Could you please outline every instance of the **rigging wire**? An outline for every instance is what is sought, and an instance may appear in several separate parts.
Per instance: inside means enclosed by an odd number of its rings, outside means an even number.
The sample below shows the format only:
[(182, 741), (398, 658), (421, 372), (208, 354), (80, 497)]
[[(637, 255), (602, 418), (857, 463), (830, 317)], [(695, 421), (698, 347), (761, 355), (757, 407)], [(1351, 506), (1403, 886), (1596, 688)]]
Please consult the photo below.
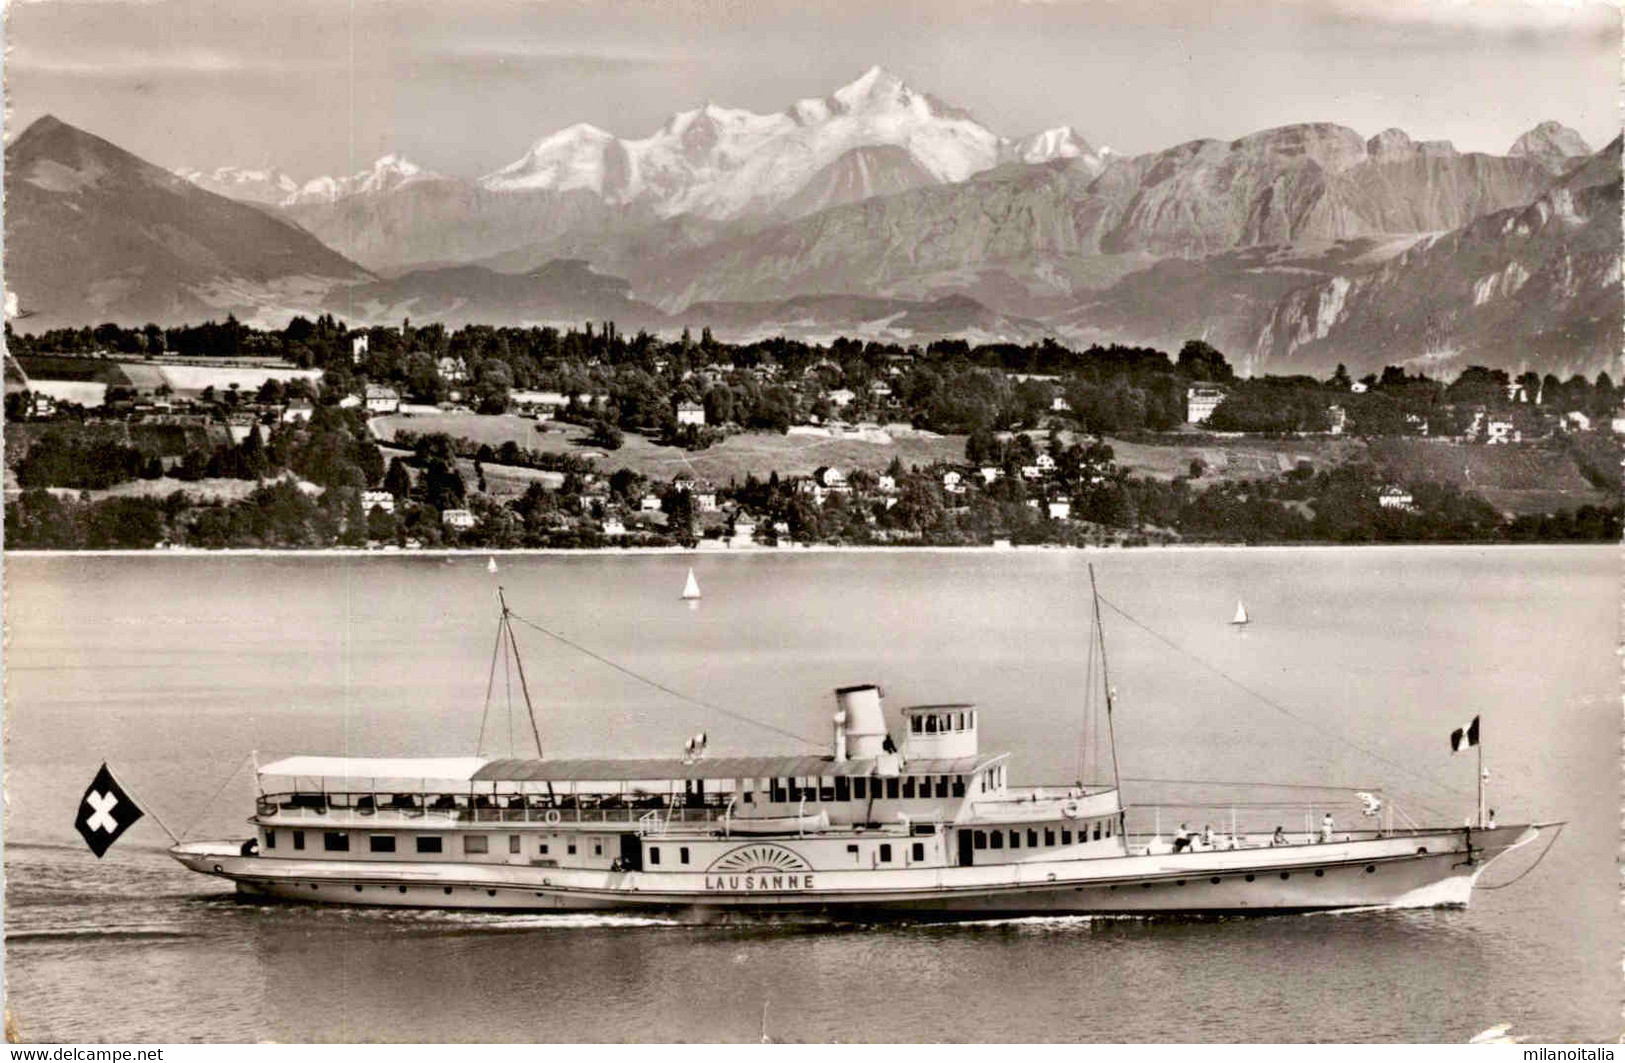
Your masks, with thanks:
[(1532, 864), (1517, 876), (1506, 882), (1494, 885), (1486, 885), (1480, 886), (1475, 884), (1474, 888), (1492, 891), (1506, 888), (1512, 886), (1538, 867), (1545, 857), (1552, 849), (1566, 824), (1559, 823), (1556, 830), (1552, 835), (1551, 840)]
[(1252, 787), (1316, 791), (1347, 791), (1381, 793), (1383, 788), (1375, 786), (1351, 786), (1320, 784), (1276, 783), (1252, 781), (1201, 779), (1185, 779), (1146, 777), (1124, 777), (1124, 781), (1143, 783), (1206, 785), (1237, 787)]
[(737, 721), (758, 727), (815, 747), (823, 747), (825, 743), (756, 719), (746, 715), (685, 694), (649, 677), (637, 672), (587, 648), (516, 613), (510, 611), (508, 615), (513, 619), (635, 680), (687, 703), (728, 717)]
[(476, 745), (476, 756), (480, 756), (483, 751), (483, 739), (489, 713), (491, 697), (494, 685), (494, 678), (497, 656), (501, 651), (503, 633), (501, 624), (499, 623), (488, 675), (488, 682), (486, 691), (481, 723)]
[(1315, 729), (1336, 741), (1368, 756), (1392, 769), (1424, 782), (1431, 788), (1461, 797), (1472, 796), (1463, 791), (1440, 783), (1408, 768), (1370, 749), (1325, 729), (1324, 725), (1309, 720), (1238, 680), (1143, 623), (1107, 599), (1100, 597), (1099, 601), (1121, 617), (1170, 648), (1190, 659), (1269, 707), (1295, 721)]

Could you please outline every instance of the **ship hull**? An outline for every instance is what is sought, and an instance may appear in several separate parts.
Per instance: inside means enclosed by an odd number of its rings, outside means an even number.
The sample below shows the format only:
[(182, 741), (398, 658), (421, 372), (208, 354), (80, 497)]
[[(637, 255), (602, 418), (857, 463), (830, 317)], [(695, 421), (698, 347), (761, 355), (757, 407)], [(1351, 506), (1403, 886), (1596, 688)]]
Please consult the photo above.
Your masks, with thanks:
[(232, 843), (191, 843), (170, 851), (191, 869), (231, 880), (245, 898), (306, 903), (502, 911), (636, 911), (714, 917), (731, 913), (810, 913), (842, 918), (909, 918), (954, 919), (1034, 915), (1271, 913), (1355, 908), (1465, 906), (1484, 867), (1501, 854), (1534, 841), (1544, 826), (1508, 826), (1482, 831), (1448, 830), (1374, 840), (1277, 848), (1132, 856), (983, 867), (926, 867), (881, 871), (815, 870), (802, 874), (605, 872), (510, 865), (384, 863), (278, 859), (241, 855)]

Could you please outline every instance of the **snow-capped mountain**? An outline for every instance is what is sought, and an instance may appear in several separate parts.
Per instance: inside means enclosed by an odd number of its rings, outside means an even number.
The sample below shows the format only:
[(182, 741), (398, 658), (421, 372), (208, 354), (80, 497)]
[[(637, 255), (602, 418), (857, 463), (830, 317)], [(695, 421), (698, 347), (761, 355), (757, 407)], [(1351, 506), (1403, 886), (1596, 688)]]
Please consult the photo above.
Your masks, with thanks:
[(263, 169), (249, 169), (228, 166), (209, 171), (182, 168), (175, 171), (176, 175), (205, 190), (240, 201), (271, 205), (279, 204), (297, 192), (300, 186), (294, 179), (275, 167)]
[(280, 201), (281, 206), (295, 206), (314, 203), (331, 203), (353, 195), (389, 193), (413, 182), (444, 179), (439, 175), (425, 170), (399, 155), (389, 154), (378, 159), (370, 169), (360, 171), (349, 176), (337, 178), (325, 176), (308, 181)]
[[(934, 182), (960, 182), (1011, 155), (1009, 142), (975, 121), (969, 114), (915, 90), (884, 68), (874, 67), (828, 96), (800, 100), (778, 113), (762, 114), (710, 104), (672, 115), (656, 132), (639, 140), (624, 140), (589, 124), (575, 125), (538, 140), (524, 157), (479, 180), (480, 187), (493, 192), (585, 189), (616, 205), (643, 204), (665, 218), (687, 213), (717, 220), (772, 213), (854, 150), (893, 147), (904, 150), (863, 155), (864, 185), (878, 188), (911, 187), (922, 170)], [(874, 166), (900, 165), (906, 172), (895, 175), (874, 172)], [(825, 195), (802, 197), (822, 204)]]
[(1055, 159), (1077, 159), (1096, 175), (1105, 168), (1108, 158), (1112, 153), (1110, 148), (1095, 149), (1068, 124), (1027, 136), (1011, 145), (1010, 154), (1015, 160), (1029, 164), (1045, 163)]

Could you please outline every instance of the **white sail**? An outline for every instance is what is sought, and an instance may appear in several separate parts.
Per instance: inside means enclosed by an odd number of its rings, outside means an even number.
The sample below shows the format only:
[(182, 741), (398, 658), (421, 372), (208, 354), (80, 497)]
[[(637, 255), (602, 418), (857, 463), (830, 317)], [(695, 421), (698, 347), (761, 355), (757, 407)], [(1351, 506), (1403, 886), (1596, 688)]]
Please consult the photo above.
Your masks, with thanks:
[(688, 569), (686, 584), (680, 597), (684, 600), (693, 600), (701, 598), (701, 592), (692, 568)]
[(1250, 622), (1243, 603), (1238, 599), (1235, 615), (1231, 623), (1237, 625), (1244, 625)]
[(493, 556), (488, 559), (488, 564), (487, 568), (489, 573), (496, 573), (498, 570), (498, 566)]

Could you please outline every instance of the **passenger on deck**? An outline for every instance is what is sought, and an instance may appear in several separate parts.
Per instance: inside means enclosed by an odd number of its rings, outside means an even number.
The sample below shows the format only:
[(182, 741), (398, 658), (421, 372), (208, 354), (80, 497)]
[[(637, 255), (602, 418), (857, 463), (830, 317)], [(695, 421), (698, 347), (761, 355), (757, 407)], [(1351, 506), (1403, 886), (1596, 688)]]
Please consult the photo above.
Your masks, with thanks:
[(1271, 847), (1288, 845), (1288, 841), (1283, 827), (1278, 825), (1275, 830), (1270, 840)]
[(1333, 840), (1334, 820), (1331, 812), (1325, 813), (1321, 822), (1320, 837), (1320, 843), (1329, 843)]
[(1495, 818), (1496, 814), (1494, 809), (1489, 809), (1488, 818), (1486, 825), (1486, 829), (1495, 829), (1496, 825)]
[(1214, 834), (1213, 829), (1211, 824), (1205, 824), (1201, 837), (1203, 847), (1210, 850), (1215, 848)]
[(1173, 852), (1177, 853), (1185, 851), (1190, 848), (1192, 839), (1191, 831), (1186, 823), (1181, 823), (1179, 830), (1175, 833), (1173, 844)]

